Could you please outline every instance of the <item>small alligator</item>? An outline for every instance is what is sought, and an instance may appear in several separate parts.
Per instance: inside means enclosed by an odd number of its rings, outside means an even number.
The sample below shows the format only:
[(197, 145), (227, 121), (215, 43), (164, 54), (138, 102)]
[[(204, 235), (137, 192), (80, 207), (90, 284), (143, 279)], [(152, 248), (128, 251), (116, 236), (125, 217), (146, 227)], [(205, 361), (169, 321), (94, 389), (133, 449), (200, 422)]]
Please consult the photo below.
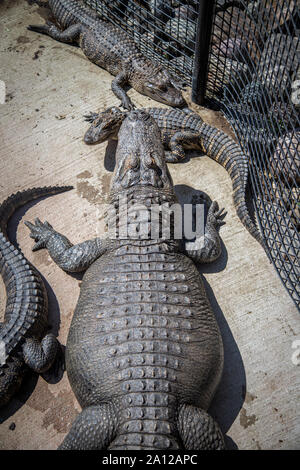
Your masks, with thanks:
[[(34, 199), (47, 195), (60, 193), (68, 190), (73, 187), (46, 187), (42, 188), (36, 188), (17, 193), (11, 196), (0, 205), (0, 262), (1, 274), (6, 288), (7, 298), (4, 320), (0, 325), (0, 407), (8, 403), (20, 386), (24, 375), (28, 367), (39, 373), (45, 372), (53, 365), (58, 349), (58, 342), (52, 333), (47, 333), (47, 319), (48, 309), (46, 289), (40, 275), (24, 256), (9, 240), (7, 236), (7, 224), (14, 211), (19, 207)], [(41, 223), (36, 218), (36, 224)]]
[(142, 54), (133, 40), (121, 29), (97, 16), (92, 10), (75, 0), (49, 0), (47, 3), (50, 8), (55, 19), (61, 29), (49, 21), (42, 25), (30, 25), (27, 29), (45, 34), (61, 42), (78, 44), (86, 56), (94, 63), (103, 68), (116, 77), (112, 82), (112, 91), (121, 100), (122, 106), (130, 111), (134, 106), (123, 87), (129, 85), (139, 92), (155, 100), (172, 106), (179, 107), (187, 105), (180, 90), (184, 83), (173, 76), (161, 66), (151, 61)]
[[(140, 207), (148, 208), (162, 204), (171, 205), (176, 202), (172, 180), (167, 168), (159, 129), (153, 118), (140, 110), (130, 112), (121, 126), (116, 157), (116, 166), (110, 188), (110, 205), (116, 212), (120, 209), (117, 231), (136, 223), (132, 234), (123, 238), (113, 235), (109, 224), (109, 238), (98, 238), (73, 245), (47, 223), (27, 223), (38, 247), (45, 247), (56, 264), (67, 272), (86, 271), (81, 284), (80, 295), (72, 320), (66, 346), (66, 368), (71, 386), (83, 410), (76, 419), (59, 449), (224, 449), (224, 438), (217, 424), (207, 411), (219, 382), (223, 367), (223, 350), (222, 339), (200, 275), (193, 261), (209, 262), (218, 258), (221, 252), (220, 240), (217, 229), (223, 222), (224, 213), (214, 201), (209, 208), (204, 235), (195, 240), (200, 243), (195, 246), (171, 236), (151, 238), (148, 223)], [(122, 200), (128, 200), (128, 223), (122, 221)], [(114, 213), (109, 212), (109, 221)]]
[[(233, 139), (223, 132), (205, 123), (199, 115), (188, 110), (161, 108), (144, 108), (156, 121), (161, 131), (164, 147), (172, 151), (166, 153), (166, 162), (171, 163), (176, 163), (185, 159), (185, 149), (199, 149), (225, 168), (228, 172), (231, 178), (233, 186), (233, 200), (238, 216), (245, 227), (249, 232), (262, 246), (267, 251), (266, 246), (258, 229), (250, 217), (246, 202), (246, 191), (248, 176), (248, 161), (246, 156), (242, 151), (239, 145), (235, 143)], [(99, 143), (109, 139), (117, 139), (120, 126), (128, 114), (113, 106), (100, 113), (91, 113), (85, 116), (86, 120), (93, 123), (85, 133), (84, 142), (88, 144)]]

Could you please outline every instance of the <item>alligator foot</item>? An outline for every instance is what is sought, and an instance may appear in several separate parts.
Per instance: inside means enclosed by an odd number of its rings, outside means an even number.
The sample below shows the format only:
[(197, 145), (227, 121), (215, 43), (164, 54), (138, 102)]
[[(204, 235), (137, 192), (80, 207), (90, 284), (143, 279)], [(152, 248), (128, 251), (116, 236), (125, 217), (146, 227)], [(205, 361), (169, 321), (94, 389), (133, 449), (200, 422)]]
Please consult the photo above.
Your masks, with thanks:
[(189, 405), (183, 405), (180, 410), (178, 424), (180, 436), (181, 436), (185, 449), (190, 450), (224, 450), (225, 448), (224, 437), (216, 421), (205, 411), (199, 408)]
[(121, 101), (121, 106), (125, 109), (130, 111), (135, 109), (136, 107), (128, 96), (125, 96)]
[(58, 449), (61, 450), (101, 450), (106, 449), (114, 438), (115, 434), (115, 412), (111, 405), (107, 404), (104, 404), (100, 406), (91, 406), (82, 410), (82, 411), (76, 418), (68, 434)]
[(54, 39), (64, 43), (76, 43), (82, 31), (82, 27), (81, 24), (74, 24), (70, 26), (63, 31), (62, 31), (53, 23), (48, 20), (44, 25), (29, 25), (27, 29), (33, 31), (44, 34), (48, 35)]
[(55, 233), (56, 233), (52, 226), (46, 221), (43, 224), (38, 217), (35, 220), (35, 225), (27, 221), (26, 220), (25, 224), (30, 230), (31, 232), (29, 236), (35, 240), (36, 244), (33, 246), (32, 251), (36, 251), (42, 248), (46, 248), (47, 243), (50, 237)]
[(208, 223), (216, 228), (217, 228), (225, 224), (227, 223), (223, 220), (227, 213), (228, 212), (224, 212), (225, 208), (219, 209), (219, 207), (217, 201), (213, 201), (209, 209), (207, 219), (207, 223)]
[(41, 373), (46, 371), (51, 367), (54, 362), (57, 353), (59, 349), (59, 344), (55, 336), (51, 332), (43, 338), (41, 342), (34, 338), (27, 338), (23, 346), (23, 354), (24, 362), (33, 370), (38, 373)]
[(47, 20), (45, 24), (41, 25), (30, 25), (26, 28), (30, 31), (38, 32), (39, 33), (49, 35), (50, 29), (53, 25), (55, 28), (55, 25), (51, 22)]
[(89, 114), (83, 116), (85, 121), (92, 123), (93, 123), (93, 121), (99, 117), (99, 114), (94, 112), (90, 112)]

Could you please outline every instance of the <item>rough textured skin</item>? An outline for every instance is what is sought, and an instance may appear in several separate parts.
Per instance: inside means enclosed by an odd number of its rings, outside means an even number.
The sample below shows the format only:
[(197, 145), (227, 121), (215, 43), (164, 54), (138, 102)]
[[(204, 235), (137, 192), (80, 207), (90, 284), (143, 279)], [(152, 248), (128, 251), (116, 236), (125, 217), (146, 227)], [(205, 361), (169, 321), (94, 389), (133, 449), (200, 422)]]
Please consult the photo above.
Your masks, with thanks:
[(70, 187), (47, 187), (43, 188), (36, 188), (17, 193), (11, 196), (0, 205), (0, 264), (1, 274), (6, 288), (7, 298), (4, 320), (0, 325), (0, 407), (8, 402), (19, 387), (27, 367), (29, 367), (35, 371), (41, 373), (49, 369), (55, 358), (58, 346), (57, 340), (52, 333), (46, 334), (47, 328), (47, 296), (43, 281), (38, 273), (18, 249), (11, 244), (7, 237), (6, 229), (8, 220), (16, 209), (29, 201), (45, 195), (56, 194), (72, 188)]
[(46, 34), (61, 42), (78, 44), (86, 56), (94, 63), (103, 68), (116, 77), (112, 83), (112, 91), (121, 101), (123, 107), (129, 110), (134, 107), (124, 88), (128, 84), (139, 92), (153, 99), (171, 106), (184, 106), (185, 102), (180, 89), (183, 84), (162, 67), (146, 58), (139, 50), (133, 40), (123, 31), (109, 22), (99, 18), (93, 11), (76, 0), (49, 0), (48, 4), (59, 27), (48, 21), (45, 25), (38, 26), (34, 25), (29, 26), (30, 30)]
[[(166, 161), (170, 163), (176, 163), (185, 159), (185, 149), (199, 149), (225, 168), (228, 172), (231, 178), (233, 186), (233, 199), (238, 216), (245, 227), (249, 232), (266, 250), (266, 246), (258, 229), (249, 215), (245, 195), (248, 177), (248, 161), (246, 156), (238, 145), (225, 133), (203, 122), (199, 115), (188, 110), (156, 108), (146, 108), (145, 110), (155, 119), (160, 129), (165, 149), (171, 150), (166, 156)], [(101, 113), (92, 113), (86, 116), (86, 120), (93, 123), (86, 132), (84, 138), (85, 143), (92, 144), (105, 141), (110, 138), (117, 138), (118, 131), (127, 114), (116, 107), (111, 107)]]
[[(217, 228), (224, 223), (222, 211), (215, 202), (209, 207), (205, 235), (196, 239), (195, 250), (183, 240), (174, 239), (172, 233), (167, 237), (149, 238), (149, 222), (139, 205), (143, 204), (146, 211), (153, 204), (171, 204), (177, 201), (166, 163), (158, 126), (147, 113), (133, 110), (122, 124), (116, 156), (116, 167), (112, 180), (110, 192), (111, 207), (119, 214), (117, 228), (118, 234), (126, 226), (128, 234), (125, 238), (113, 237), (113, 230), (109, 224), (108, 238), (102, 240), (98, 238), (75, 246), (46, 223), (42, 225), (31, 224), (31, 236), (42, 243), (59, 266), (68, 271), (83, 270), (90, 264), (84, 275), (79, 298), (69, 332), (66, 349), (66, 367), (71, 386), (83, 409), (59, 449), (224, 449), (222, 434), (216, 422), (208, 415), (207, 411), (219, 382), (223, 367), (223, 349), (221, 336), (198, 271), (192, 260), (207, 262), (215, 260), (222, 253)], [(120, 206), (125, 198), (128, 202), (128, 221), (122, 221), (123, 212)], [(113, 216), (112, 209), (108, 213), (108, 222)], [(91, 255), (87, 264), (87, 252)]]

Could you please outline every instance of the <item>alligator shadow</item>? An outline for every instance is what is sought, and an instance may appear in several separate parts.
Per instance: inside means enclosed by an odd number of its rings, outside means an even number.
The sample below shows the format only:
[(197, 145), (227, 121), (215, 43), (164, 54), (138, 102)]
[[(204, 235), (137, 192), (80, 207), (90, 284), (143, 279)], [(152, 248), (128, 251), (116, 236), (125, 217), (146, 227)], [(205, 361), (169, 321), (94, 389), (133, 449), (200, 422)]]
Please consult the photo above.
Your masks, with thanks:
[(107, 145), (106, 148), (104, 160), (104, 166), (107, 171), (112, 172), (114, 171), (115, 165), (116, 160), (115, 160), (117, 144), (117, 140), (113, 139), (112, 139), (110, 140), (109, 140)]
[[(246, 376), (243, 361), (238, 346), (230, 329), (223, 313), (217, 302), (212, 289), (205, 278), (202, 276), (206, 292), (216, 318), (222, 336), (224, 351), (224, 365), (223, 374), (215, 396), (208, 412), (218, 423), (225, 436), (226, 448), (232, 450), (237, 449), (237, 446), (231, 438), (226, 434), (237, 417), (244, 403), (246, 390)], [(201, 268), (198, 270), (201, 272)]]
[[(26, 372), (19, 390), (14, 396), (8, 404), (0, 409), (0, 423), (2, 423), (16, 412), (25, 403), (32, 393), (34, 391), (39, 375), (28, 369)], [(39, 274), (44, 282), (48, 297), (48, 320), (49, 328), (48, 332), (52, 332), (57, 338), (60, 326), (60, 311), (57, 299), (52, 289), (47, 281), (39, 271)], [(21, 220), (28, 209), (48, 196), (44, 196), (29, 202), (14, 212), (13, 217), (10, 219), (7, 230), (9, 239), (20, 251), (20, 247), (17, 242), (17, 228)], [(43, 376), (44, 380), (52, 384), (57, 383), (62, 379), (64, 371), (64, 353), (65, 347), (61, 344), (57, 359), (51, 368)], [(35, 270), (38, 269), (34, 266)]]
[[(199, 265), (198, 269), (203, 279), (206, 292), (214, 313), (222, 335), (224, 350), (224, 367), (221, 381), (209, 411), (219, 424), (224, 434), (228, 431), (238, 415), (244, 403), (246, 390), (246, 376), (243, 361), (237, 345), (222, 311), (209, 284), (202, 273), (214, 273), (224, 271), (227, 264), (228, 256), (226, 248), (222, 241), (222, 253), (220, 257), (217, 261), (210, 264)], [(207, 194), (201, 191), (192, 188), (186, 185), (175, 185), (175, 192), (181, 204), (194, 203), (205, 203), (205, 217), (211, 200)], [(225, 440), (227, 449), (237, 449), (237, 446), (229, 436), (225, 436)]]

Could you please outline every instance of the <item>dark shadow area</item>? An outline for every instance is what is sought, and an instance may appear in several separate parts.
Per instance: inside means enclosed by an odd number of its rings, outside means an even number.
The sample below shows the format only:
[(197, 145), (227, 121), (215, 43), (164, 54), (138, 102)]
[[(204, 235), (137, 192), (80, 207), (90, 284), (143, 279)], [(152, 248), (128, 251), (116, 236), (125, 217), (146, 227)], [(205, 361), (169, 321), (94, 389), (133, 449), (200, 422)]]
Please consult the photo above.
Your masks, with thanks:
[(8, 404), (0, 408), (0, 425), (16, 413), (26, 402), (29, 398), (33, 392), (36, 386), (38, 379), (38, 374), (33, 372), (28, 369), (24, 377), (20, 388), (16, 394), (13, 397)]
[(117, 140), (109, 140), (106, 148), (104, 160), (104, 166), (107, 171), (112, 172), (114, 171), (116, 161), (115, 158), (117, 146)]
[[(238, 415), (244, 403), (246, 391), (246, 376), (243, 361), (237, 344), (233, 336), (222, 311), (217, 302), (214, 294), (210, 286), (203, 276), (206, 292), (216, 318), (218, 325), (220, 329), (224, 348), (224, 366), (222, 378), (210, 408), (209, 412), (219, 424), (224, 434), (228, 431)], [(237, 449), (236, 444), (227, 436), (226, 441), (227, 449)], [(199, 266), (199, 271), (202, 272), (201, 266)]]
[(59, 350), (54, 363), (49, 370), (42, 374), (41, 375), (46, 382), (50, 384), (55, 384), (59, 382), (62, 378), (65, 370), (65, 351), (66, 347), (64, 345), (60, 344), (59, 346)]

